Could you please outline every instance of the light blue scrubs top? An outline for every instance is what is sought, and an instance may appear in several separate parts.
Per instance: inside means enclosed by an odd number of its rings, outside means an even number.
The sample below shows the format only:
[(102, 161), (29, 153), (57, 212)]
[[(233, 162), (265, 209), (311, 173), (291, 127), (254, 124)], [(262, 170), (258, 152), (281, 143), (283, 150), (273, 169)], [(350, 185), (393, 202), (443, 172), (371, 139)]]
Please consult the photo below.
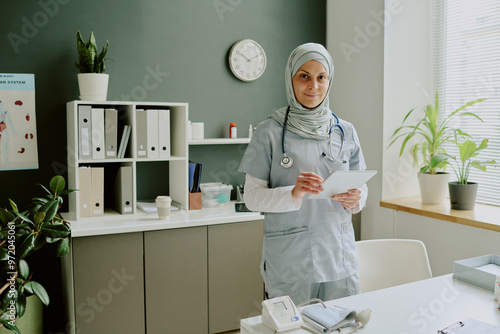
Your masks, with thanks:
[[(316, 283), (340, 280), (357, 273), (357, 260), (354, 233), (351, 221), (351, 213), (336, 201), (328, 199), (308, 200), (306, 195), (299, 210), (282, 213), (265, 213), (265, 232), (261, 272), (264, 278), (275, 282), (290, 283)], [(295, 185), (300, 172), (313, 172), (325, 178), (335, 170), (365, 170), (366, 166), (357, 135), (352, 124), (343, 120), (339, 120), (345, 132), (345, 140), (342, 154), (339, 160), (346, 160), (346, 163), (332, 161), (320, 155), (325, 151), (330, 157), (329, 140), (320, 140), (305, 138), (287, 130), (285, 144), (286, 154), (294, 159), (293, 167), (286, 169), (279, 164), (283, 156), (282, 147), (282, 135), (283, 127), (274, 119), (268, 119), (259, 124), (245, 153), (239, 169), (242, 172), (263, 180), (267, 180), (271, 188)], [(333, 155), (337, 157), (340, 147), (340, 136), (336, 130), (332, 136), (332, 145)]]

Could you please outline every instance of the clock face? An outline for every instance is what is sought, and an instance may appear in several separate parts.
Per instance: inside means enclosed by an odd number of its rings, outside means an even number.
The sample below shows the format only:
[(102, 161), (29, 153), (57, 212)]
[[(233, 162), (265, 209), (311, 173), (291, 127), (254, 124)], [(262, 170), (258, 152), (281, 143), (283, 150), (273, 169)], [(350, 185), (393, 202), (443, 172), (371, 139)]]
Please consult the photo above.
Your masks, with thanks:
[(229, 61), (230, 67), (234, 75), (239, 79), (245, 81), (252, 81), (257, 79), (264, 73), (266, 66), (266, 56), (263, 48), (259, 44), (254, 41), (249, 39), (245, 39), (235, 43), (231, 49), (229, 56)]

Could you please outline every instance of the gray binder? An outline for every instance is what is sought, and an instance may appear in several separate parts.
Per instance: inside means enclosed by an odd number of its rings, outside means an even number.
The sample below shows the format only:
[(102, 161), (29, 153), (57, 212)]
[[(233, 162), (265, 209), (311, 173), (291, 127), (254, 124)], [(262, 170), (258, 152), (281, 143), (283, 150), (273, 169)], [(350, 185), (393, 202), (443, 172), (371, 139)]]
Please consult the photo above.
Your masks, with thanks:
[(78, 153), (79, 159), (91, 159), (91, 153), (92, 145), (91, 140), (92, 136), (91, 129), (91, 107), (86, 105), (79, 105), (78, 108), (78, 149)]
[(115, 179), (114, 188), (114, 192), (115, 196), (114, 201), (114, 210), (122, 214), (132, 214), (134, 205), (133, 196), (132, 166), (121, 166), (119, 169)]
[(104, 213), (104, 167), (91, 167), (91, 190), (92, 212), (92, 216), (102, 216)]
[(147, 146), (148, 148), (147, 141), (147, 111), (139, 109), (136, 111), (136, 133), (137, 137), (136, 142), (137, 146), (137, 151), (136, 158), (147, 158)]
[(115, 109), (105, 109), (105, 159), (113, 159), (117, 158), (118, 148), (117, 142), (118, 134), (118, 111)]

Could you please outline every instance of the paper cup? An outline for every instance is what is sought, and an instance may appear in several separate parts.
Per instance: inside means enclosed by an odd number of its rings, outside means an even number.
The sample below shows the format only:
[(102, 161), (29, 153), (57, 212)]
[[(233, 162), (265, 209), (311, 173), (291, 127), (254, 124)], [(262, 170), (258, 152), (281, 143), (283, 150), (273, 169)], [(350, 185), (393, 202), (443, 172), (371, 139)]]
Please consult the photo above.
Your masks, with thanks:
[(165, 220), (169, 218), (171, 205), (171, 198), (168, 196), (158, 196), (155, 201), (156, 201), (157, 210), (158, 214), (160, 220)]

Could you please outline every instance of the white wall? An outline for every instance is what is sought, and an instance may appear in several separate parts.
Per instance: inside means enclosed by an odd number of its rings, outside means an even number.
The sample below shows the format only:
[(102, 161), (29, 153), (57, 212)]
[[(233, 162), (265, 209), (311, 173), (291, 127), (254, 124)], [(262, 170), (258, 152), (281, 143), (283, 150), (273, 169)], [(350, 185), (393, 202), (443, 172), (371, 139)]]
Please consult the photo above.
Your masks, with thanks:
[[(361, 238), (392, 237), (392, 212), (379, 207), (382, 193), (383, 119), (383, 103), (384, 91), (383, 87), (384, 65), (384, 23), (383, 18), (384, 0), (327, 0), (327, 47), (332, 55), (335, 65), (335, 77), (330, 97), (330, 104), (333, 111), (343, 118), (353, 123), (360, 139), (363, 151), (368, 168), (379, 170), (378, 176), (368, 182), (369, 194), (366, 208), (361, 213), (362, 226), (361, 231)], [(378, 223), (374, 222), (375, 217)]]
[[(419, 195), (417, 172), (408, 155), (398, 158), (400, 142), (386, 150), (393, 132), (400, 124), (407, 112), (414, 108), (423, 108), (429, 102), (416, 83), (420, 84), (433, 97), (431, 44), (430, 0), (413, 1), (409, 0), (327, 0), (327, 46), (335, 61), (335, 81), (330, 98), (332, 109), (345, 119), (353, 123), (358, 132), (368, 168), (379, 170), (377, 177), (369, 182), (369, 194), (367, 206), (361, 213), (361, 239), (388, 238), (408, 238), (421, 240), (426, 244), (434, 276), (452, 272), (452, 265), (455, 260), (492, 253), (500, 254), (499, 233), (386, 209), (379, 206), (379, 200)], [(380, 18), (380, 12), (385, 12), (385, 21)]]
[[(386, 0), (389, 15), (386, 20), (384, 58), (384, 147), (388, 146), (391, 141), (391, 137), (395, 129), (400, 126), (405, 116), (411, 109), (416, 108), (407, 124), (416, 124), (412, 121), (422, 118), (422, 108), (429, 103), (419, 85), (420, 85), (431, 95), (433, 88), (432, 80), (431, 37), (431, 27), (429, 1), (393, 0)], [(417, 172), (417, 168), (413, 166), (412, 159), (407, 149), (404, 155), (399, 159), (399, 151), (403, 140), (399, 139), (384, 153), (383, 168), (382, 199), (387, 199), (419, 195)]]

